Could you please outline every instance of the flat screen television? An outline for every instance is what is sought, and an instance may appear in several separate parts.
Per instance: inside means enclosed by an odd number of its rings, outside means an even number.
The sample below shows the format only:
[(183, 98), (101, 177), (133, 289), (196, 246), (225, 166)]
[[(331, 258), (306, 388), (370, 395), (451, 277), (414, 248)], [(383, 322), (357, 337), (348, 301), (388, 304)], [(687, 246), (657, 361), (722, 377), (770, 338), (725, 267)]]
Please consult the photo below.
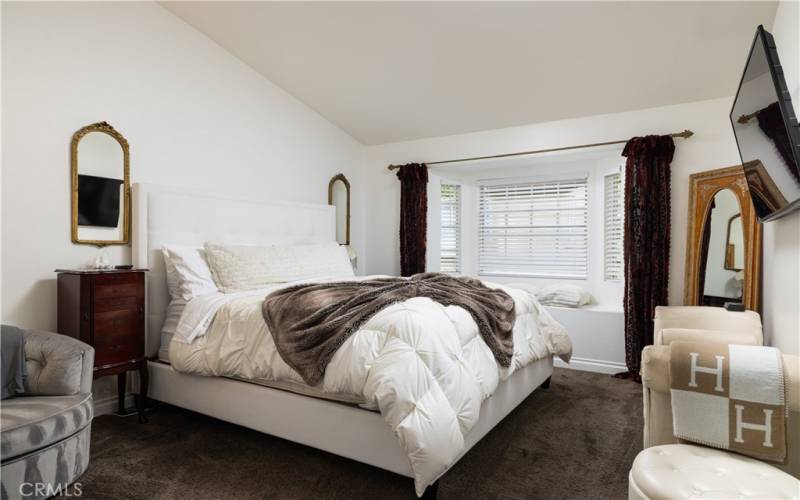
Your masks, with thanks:
[(730, 115), (730, 119), (736, 139), (747, 183), (759, 220), (764, 222), (776, 219), (800, 208), (800, 131), (772, 35), (759, 25), (753, 42)]
[(78, 175), (78, 224), (82, 226), (118, 227), (120, 211), (120, 188), (124, 180), (86, 175)]

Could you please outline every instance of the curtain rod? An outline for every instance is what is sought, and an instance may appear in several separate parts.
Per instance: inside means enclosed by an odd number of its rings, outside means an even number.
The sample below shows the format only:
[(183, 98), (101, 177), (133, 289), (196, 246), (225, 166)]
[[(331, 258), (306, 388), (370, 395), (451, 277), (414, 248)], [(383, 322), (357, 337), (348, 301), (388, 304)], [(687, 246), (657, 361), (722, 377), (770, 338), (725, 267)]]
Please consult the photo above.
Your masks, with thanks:
[[(426, 163), (429, 166), (480, 160), (491, 159), (538, 154), (542, 153), (555, 152), (567, 150), (589, 148), (610, 145), (627, 143), (629, 140), (619, 140), (613, 141), (554, 148), (528, 151), (475, 157), (430, 162)], [(682, 132), (668, 134), (672, 137), (678, 137), (688, 139), (695, 133), (687, 129)], [(400, 165), (390, 165), (387, 169), (392, 170), (400, 168)]]

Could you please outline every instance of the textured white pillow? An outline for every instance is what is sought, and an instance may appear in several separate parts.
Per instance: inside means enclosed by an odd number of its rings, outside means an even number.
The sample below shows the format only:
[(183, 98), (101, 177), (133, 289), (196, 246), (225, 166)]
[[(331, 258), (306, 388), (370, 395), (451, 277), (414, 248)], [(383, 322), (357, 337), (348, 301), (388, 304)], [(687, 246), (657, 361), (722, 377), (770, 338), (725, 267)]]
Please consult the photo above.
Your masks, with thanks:
[(332, 243), (285, 246), (257, 246), (229, 245), (205, 243), (205, 255), (217, 286), (225, 293), (254, 289), (277, 283), (316, 278), (333, 277), (345, 278), (355, 276), (345, 247)]
[(546, 305), (565, 307), (579, 307), (587, 304), (591, 302), (591, 295), (581, 287), (575, 285), (561, 284), (552, 284), (544, 287), (535, 293), (537, 298), (541, 304)]
[(219, 292), (203, 255), (203, 249), (173, 245), (163, 245), (162, 250), (165, 260), (168, 290), (173, 300), (181, 299), (187, 302), (195, 297), (212, 293)]

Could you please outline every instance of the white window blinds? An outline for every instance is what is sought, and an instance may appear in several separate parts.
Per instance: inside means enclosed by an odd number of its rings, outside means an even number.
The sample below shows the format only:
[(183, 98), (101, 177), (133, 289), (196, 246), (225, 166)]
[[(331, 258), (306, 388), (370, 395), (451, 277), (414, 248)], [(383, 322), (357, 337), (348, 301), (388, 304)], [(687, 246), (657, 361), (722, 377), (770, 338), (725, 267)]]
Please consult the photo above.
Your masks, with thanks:
[(455, 273), (460, 272), (461, 248), (460, 241), (461, 229), (461, 186), (452, 184), (441, 184), (441, 191), (440, 260), (440, 272)]
[(588, 209), (587, 178), (539, 182), (524, 182), (509, 184), (480, 186), (479, 199), (479, 274), (494, 275), (585, 279), (587, 275), (588, 245), (587, 215)]
[(604, 277), (606, 281), (619, 281), (623, 279), (623, 231), (624, 227), (623, 206), (623, 195), (622, 174), (618, 172), (604, 176)]

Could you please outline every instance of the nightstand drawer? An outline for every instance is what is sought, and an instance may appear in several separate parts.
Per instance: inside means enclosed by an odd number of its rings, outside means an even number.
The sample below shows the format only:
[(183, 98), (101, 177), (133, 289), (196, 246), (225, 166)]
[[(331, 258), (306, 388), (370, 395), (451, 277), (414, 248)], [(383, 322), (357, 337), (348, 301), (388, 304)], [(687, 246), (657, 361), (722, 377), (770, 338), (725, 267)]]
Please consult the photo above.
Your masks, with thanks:
[(118, 310), (94, 314), (94, 328), (93, 345), (96, 351), (95, 358), (95, 365), (100, 366), (122, 362), (143, 356), (142, 316), (135, 310)]
[(95, 297), (94, 306), (95, 313), (102, 313), (112, 311), (133, 311), (138, 312), (140, 307), (138, 298), (134, 296), (122, 297), (100, 298)]
[(95, 300), (108, 298), (135, 297), (139, 295), (143, 284), (143, 275), (136, 273), (128, 273), (126, 274), (108, 274), (95, 276), (93, 281), (94, 285), (94, 296)]
[(141, 334), (141, 317), (137, 310), (117, 310), (108, 312), (96, 313), (94, 317), (94, 330), (93, 341), (96, 343), (100, 342), (109, 343), (120, 342), (125, 339), (134, 337), (143, 341)]
[(138, 284), (134, 283), (123, 283), (119, 284), (95, 284), (94, 291), (94, 300), (115, 297), (136, 297), (138, 294)]
[(139, 358), (143, 355), (143, 346), (140, 339), (126, 338), (128, 339), (122, 339), (118, 342), (109, 342), (101, 341), (95, 342), (95, 366), (98, 367), (133, 360)]

